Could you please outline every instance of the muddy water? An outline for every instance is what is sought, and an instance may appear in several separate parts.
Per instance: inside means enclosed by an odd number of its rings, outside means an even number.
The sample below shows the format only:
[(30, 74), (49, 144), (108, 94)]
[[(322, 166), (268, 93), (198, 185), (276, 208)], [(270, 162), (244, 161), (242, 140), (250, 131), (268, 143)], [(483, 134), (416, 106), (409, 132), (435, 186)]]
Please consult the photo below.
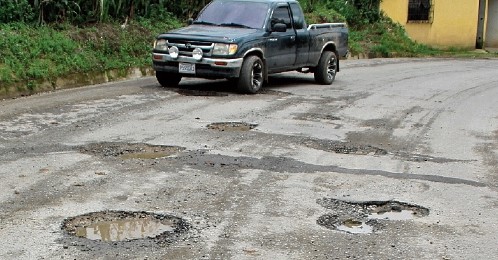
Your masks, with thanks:
[(337, 230), (355, 234), (364, 234), (373, 233), (373, 227), (369, 225), (364, 222), (351, 219), (345, 221), (341, 224), (336, 227)]
[(123, 241), (136, 239), (151, 238), (156, 236), (164, 232), (173, 232), (175, 226), (173, 222), (168, 223), (164, 221), (160, 222), (156, 219), (149, 217), (137, 219), (125, 219), (109, 221), (103, 221), (92, 224), (88, 226), (76, 228), (76, 236), (86, 238), (92, 240), (99, 240), (108, 242)]

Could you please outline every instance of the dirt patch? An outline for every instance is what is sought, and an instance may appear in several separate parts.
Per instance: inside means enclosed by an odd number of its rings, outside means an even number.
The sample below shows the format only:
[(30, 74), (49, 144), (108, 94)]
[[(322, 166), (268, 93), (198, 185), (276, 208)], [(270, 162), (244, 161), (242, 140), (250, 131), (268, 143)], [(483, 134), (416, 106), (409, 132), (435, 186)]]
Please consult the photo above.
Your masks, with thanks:
[(429, 215), (429, 209), (416, 205), (395, 201), (378, 201), (356, 202), (350, 202), (327, 198), (317, 200), (317, 203), (328, 209), (333, 211), (318, 218), (317, 224), (330, 229), (356, 234), (374, 233), (380, 230), (384, 227), (385, 221), (401, 221), (412, 220)]
[(175, 155), (186, 149), (185, 148), (176, 146), (171, 146), (153, 145), (141, 143), (130, 144), (126, 143), (105, 143), (100, 143), (90, 144), (79, 149), (83, 153), (102, 156), (105, 157), (119, 157), (123, 159), (155, 159)]
[(248, 131), (253, 129), (257, 127), (257, 124), (254, 124), (242, 122), (221, 122), (217, 123), (213, 123), (208, 125), (207, 128), (210, 129), (221, 131)]
[(69, 235), (101, 242), (117, 242), (130, 241), (140, 239), (167, 240), (181, 233), (188, 231), (189, 227), (188, 223), (182, 219), (174, 216), (143, 212), (111, 211), (104, 211), (100, 212), (95, 212), (65, 219), (62, 225), (62, 229)]

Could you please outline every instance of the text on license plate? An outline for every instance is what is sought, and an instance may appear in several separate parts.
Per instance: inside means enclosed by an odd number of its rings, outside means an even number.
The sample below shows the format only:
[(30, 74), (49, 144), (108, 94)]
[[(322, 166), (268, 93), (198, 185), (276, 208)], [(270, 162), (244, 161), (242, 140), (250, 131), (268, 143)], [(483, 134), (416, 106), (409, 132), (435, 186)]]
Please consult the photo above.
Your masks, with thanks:
[(179, 63), (179, 73), (182, 73), (195, 74), (195, 64), (191, 63)]

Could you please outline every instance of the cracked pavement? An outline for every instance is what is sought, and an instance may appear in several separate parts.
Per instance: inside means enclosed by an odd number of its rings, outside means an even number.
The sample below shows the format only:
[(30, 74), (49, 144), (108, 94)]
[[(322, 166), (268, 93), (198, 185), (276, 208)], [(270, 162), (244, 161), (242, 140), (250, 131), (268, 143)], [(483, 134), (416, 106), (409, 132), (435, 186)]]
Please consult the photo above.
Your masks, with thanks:
[[(341, 70), (332, 86), (316, 85), (311, 74), (287, 73), (271, 76), (269, 85), (258, 95), (241, 95), (235, 92), (228, 81), (184, 79), (178, 89), (164, 89), (152, 78), (104, 84), (0, 101), (0, 239), (0, 259), (368, 259), (487, 259), (498, 252), (498, 127), (498, 81), (495, 76), (498, 60), (427, 59), (342, 60)], [(165, 244), (151, 238), (111, 243), (75, 237), (61, 229), (65, 220), (80, 215), (107, 210), (123, 212), (147, 212), (180, 218), (190, 229)], [(337, 220), (360, 214), (358, 204), (393, 200), (402, 205), (416, 205), (429, 211), (421, 217), (408, 220), (375, 220), (379, 232), (368, 234), (353, 234), (330, 228)]]

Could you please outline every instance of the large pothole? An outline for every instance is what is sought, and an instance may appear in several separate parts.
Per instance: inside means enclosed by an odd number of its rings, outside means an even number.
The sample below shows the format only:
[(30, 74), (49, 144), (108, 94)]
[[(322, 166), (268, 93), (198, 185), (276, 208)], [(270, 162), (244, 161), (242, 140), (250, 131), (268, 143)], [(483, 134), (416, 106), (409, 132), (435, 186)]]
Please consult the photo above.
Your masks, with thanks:
[(110, 143), (103, 142), (105, 143), (100, 143), (90, 144), (86, 146), (80, 148), (80, 152), (94, 155), (98, 155), (106, 157), (119, 157), (123, 159), (155, 159), (175, 155), (186, 149), (182, 147), (174, 146), (153, 145), (142, 143), (116, 143), (108, 142)]
[(248, 131), (253, 129), (257, 127), (257, 124), (248, 123), (242, 122), (220, 122), (216, 123), (212, 123), (207, 126), (208, 129), (211, 129), (221, 131)]
[(100, 212), (95, 212), (69, 218), (64, 221), (61, 228), (66, 231), (69, 235), (96, 241), (109, 242), (113, 242), (128, 241), (142, 239), (151, 239), (166, 240), (184, 232), (188, 231), (189, 227), (188, 223), (182, 219), (174, 216), (143, 212), (111, 211), (104, 211)]
[(328, 198), (317, 200), (317, 203), (328, 209), (333, 211), (321, 216), (317, 221), (318, 224), (327, 228), (354, 234), (361, 234), (377, 232), (383, 228), (385, 221), (403, 221), (412, 220), (429, 215), (429, 209), (420, 206), (402, 202), (394, 201), (379, 201), (357, 202), (349, 202)]

